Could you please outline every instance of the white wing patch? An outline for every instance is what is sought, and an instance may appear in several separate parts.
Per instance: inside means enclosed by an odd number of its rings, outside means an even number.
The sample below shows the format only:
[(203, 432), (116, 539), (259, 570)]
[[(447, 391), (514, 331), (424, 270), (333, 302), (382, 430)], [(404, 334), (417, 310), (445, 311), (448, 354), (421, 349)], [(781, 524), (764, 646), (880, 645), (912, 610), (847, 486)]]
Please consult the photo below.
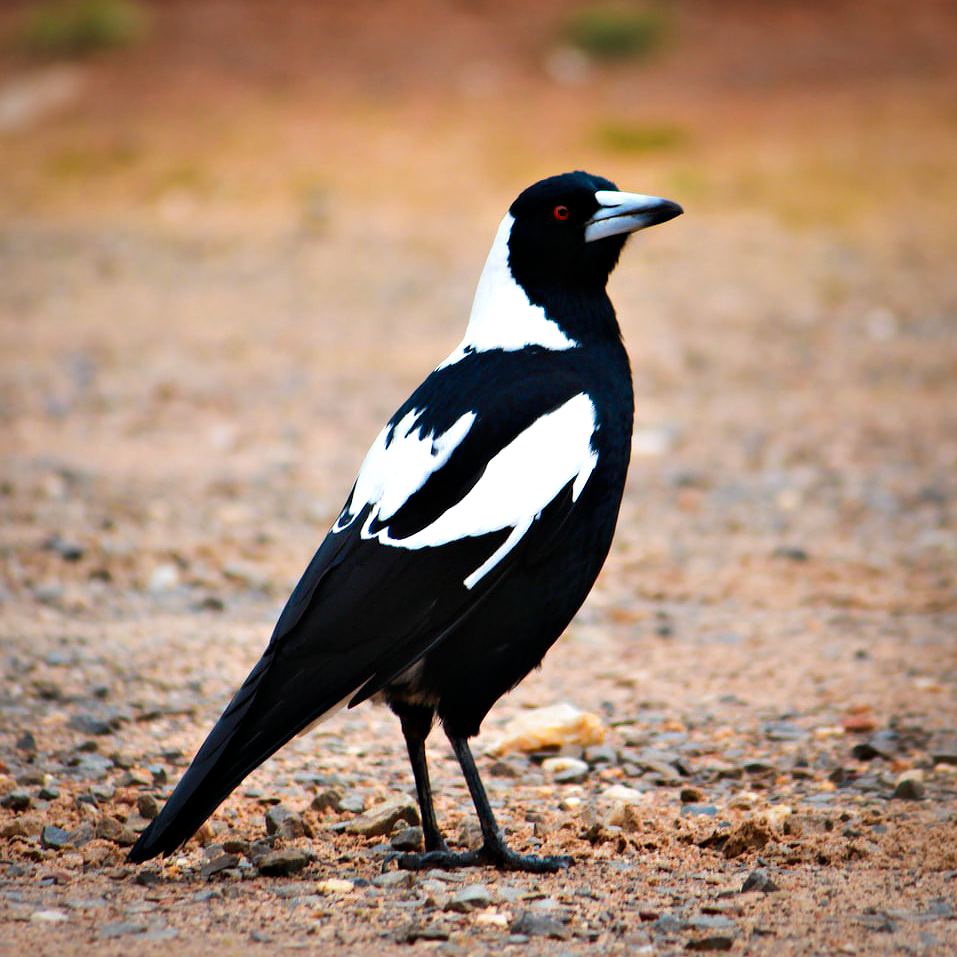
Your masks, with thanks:
[(531, 303), (522, 287), (515, 281), (508, 264), (508, 243), (514, 218), (508, 213), (500, 225), (477, 287), (469, 320), (463, 340), (449, 356), (439, 365), (439, 369), (455, 364), (470, 353), (494, 350), (517, 351), (532, 344), (559, 351), (577, 347), (579, 343), (565, 335), (558, 324), (547, 317), (544, 309)]
[[(375, 539), (384, 545), (412, 549), (440, 546), (462, 539), (511, 528), (511, 533), (486, 561), (463, 580), (469, 590), (503, 559), (525, 535), (544, 508), (571, 482), (573, 501), (577, 501), (598, 461), (598, 456), (591, 443), (596, 427), (595, 408), (588, 394), (580, 393), (555, 410), (542, 416), (491, 458), (479, 481), (457, 502), (425, 528), (404, 538), (392, 538), (387, 527), (371, 532), (374, 521), (393, 515), (399, 506), (391, 507), (401, 494), (393, 494), (391, 484), (378, 486), (379, 498), (355, 496), (349, 513), (354, 517), (364, 504), (375, 504), (363, 527), (362, 537)], [(443, 442), (457, 429), (462, 429), (464, 417), (438, 440), (409, 438), (412, 425), (408, 427), (406, 442)], [(473, 413), (462, 433), (462, 439), (475, 418)], [(421, 453), (417, 450), (404, 461), (410, 462)], [(391, 509), (387, 515), (382, 503), (387, 501)], [(341, 517), (335, 529), (340, 530)]]
[(421, 486), (446, 463), (454, 450), (464, 439), (476, 419), (475, 412), (465, 413), (445, 432), (436, 437), (432, 432), (423, 435), (421, 428), (415, 427), (424, 410), (412, 409), (391, 429), (387, 425), (378, 435), (361, 466), (350, 501), (333, 526), (333, 532), (343, 531), (367, 505), (373, 506), (368, 521), (388, 521)]

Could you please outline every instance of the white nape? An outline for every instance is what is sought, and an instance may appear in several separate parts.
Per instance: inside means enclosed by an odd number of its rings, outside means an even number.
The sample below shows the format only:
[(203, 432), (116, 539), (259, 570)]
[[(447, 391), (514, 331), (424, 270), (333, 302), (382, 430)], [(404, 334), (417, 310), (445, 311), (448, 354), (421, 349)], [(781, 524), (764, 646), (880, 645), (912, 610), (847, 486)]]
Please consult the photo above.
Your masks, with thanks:
[(509, 266), (509, 240), (514, 219), (510, 214), (506, 214), (499, 227), (477, 287), (469, 320), (463, 339), (456, 348), (437, 368), (441, 369), (459, 362), (469, 353), (494, 350), (517, 351), (529, 346), (538, 346), (558, 352), (577, 347), (579, 343), (565, 335), (557, 323), (548, 318), (543, 308), (532, 304), (524, 290), (515, 280)]

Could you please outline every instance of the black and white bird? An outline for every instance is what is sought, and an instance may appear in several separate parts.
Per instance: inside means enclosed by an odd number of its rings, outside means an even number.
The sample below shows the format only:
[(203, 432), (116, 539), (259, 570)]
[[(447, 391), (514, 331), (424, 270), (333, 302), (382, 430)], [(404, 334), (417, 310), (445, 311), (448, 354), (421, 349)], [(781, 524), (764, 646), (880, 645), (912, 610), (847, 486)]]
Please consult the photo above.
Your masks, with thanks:
[[(611, 181), (581, 171), (543, 179), (520, 194), (503, 220), (480, 278), (464, 339), (400, 407), (372, 444), (345, 505), (283, 609), (267, 648), (206, 739), (164, 808), (131, 849), (129, 860), (138, 862), (179, 849), (244, 778), (289, 740), (339, 709), (373, 698), (386, 701), (402, 723), (421, 811), (426, 853), (401, 855), (398, 866), (412, 869), (486, 864), (508, 869), (547, 873), (569, 865), (570, 858), (529, 856), (510, 851), (499, 831), (468, 744), (493, 704), (537, 666), (581, 606), (603, 565), (613, 537), (629, 461), (634, 407), (631, 371), (606, 283), (629, 234), (680, 215), (681, 207), (666, 199), (618, 191)], [(485, 840), (477, 852), (449, 852), (436, 822), (424, 745), (436, 717), (448, 735), (467, 782)]]

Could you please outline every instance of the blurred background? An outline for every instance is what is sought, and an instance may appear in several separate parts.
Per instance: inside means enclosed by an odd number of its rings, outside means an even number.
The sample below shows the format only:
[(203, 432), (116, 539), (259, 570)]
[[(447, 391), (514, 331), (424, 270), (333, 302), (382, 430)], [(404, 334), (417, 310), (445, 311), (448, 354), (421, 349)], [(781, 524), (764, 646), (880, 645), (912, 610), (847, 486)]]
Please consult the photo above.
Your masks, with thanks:
[(591, 606), (621, 641), (704, 641), (709, 633), (752, 639), (850, 634), (887, 651), (882, 670), (894, 675), (914, 633), (937, 649), (927, 667), (938, 676), (955, 629), (957, 382), (957, 7), (947, 0), (676, 0), (672, 2), (445, 0), (285, 0), (6, 0), (0, 8), (0, 426), (3, 519), (0, 594), (10, 622), (49, 636), (62, 619), (97, 622), (154, 614), (204, 613), (270, 620), (339, 507), (370, 440), (413, 385), (457, 343), (477, 278), (499, 219), (520, 189), (542, 176), (579, 167), (682, 203), (687, 215), (633, 240), (611, 285), (633, 361), (639, 402), (635, 457), (617, 548)]

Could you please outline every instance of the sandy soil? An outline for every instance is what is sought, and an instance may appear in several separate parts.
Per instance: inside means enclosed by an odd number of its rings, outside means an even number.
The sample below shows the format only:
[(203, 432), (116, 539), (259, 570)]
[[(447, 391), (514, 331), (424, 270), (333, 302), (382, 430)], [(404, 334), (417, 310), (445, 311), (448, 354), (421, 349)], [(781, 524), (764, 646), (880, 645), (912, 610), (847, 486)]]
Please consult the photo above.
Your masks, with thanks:
[[(706, 949), (753, 955), (951, 954), (957, 950), (957, 317), (956, 17), (949, 4), (848, 3), (678, 4), (665, 47), (647, 63), (583, 67), (556, 40), (566, 4), (314, 4), (218, 3), (158, 5), (143, 45), (72, 64), (39, 63), (5, 46), (0, 62), (0, 637), (0, 954), (390, 952), (667, 954)], [(279, 608), (342, 501), (367, 445), (396, 405), (460, 336), (486, 248), (507, 202), (537, 176), (580, 166), (684, 203), (687, 215), (632, 242), (612, 283), (640, 394), (635, 455), (615, 548), (591, 599), (542, 667), (493, 710), (476, 750), (500, 818), (515, 847), (574, 855), (577, 866), (555, 878), (476, 873), (382, 876), (393, 836), (350, 834), (360, 810), (409, 793), (412, 782), (395, 719), (365, 706), (296, 741), (246, 781), (178, 858), (138, 869), (124, 864), (125, 847), (168, 791), (265, 642)], [(496, 733), (525, 709), (566, 701), (598, 716), (607, 731), (604, 748), (572, 751), (588, 770), (558, 777), (535, 755), (487, 753)], [(452, 838), (468, 843), (471, 807), (448, 747), (437, 737), (430, 749), (441, 821)], [(265, 854), (278, 851), (291, 874), (269, 877)], [(10, 92), (27, 89), (28, 109), (9, 113)], [(0, 33), (9, 38), (17, 4), (0, 13)]]

